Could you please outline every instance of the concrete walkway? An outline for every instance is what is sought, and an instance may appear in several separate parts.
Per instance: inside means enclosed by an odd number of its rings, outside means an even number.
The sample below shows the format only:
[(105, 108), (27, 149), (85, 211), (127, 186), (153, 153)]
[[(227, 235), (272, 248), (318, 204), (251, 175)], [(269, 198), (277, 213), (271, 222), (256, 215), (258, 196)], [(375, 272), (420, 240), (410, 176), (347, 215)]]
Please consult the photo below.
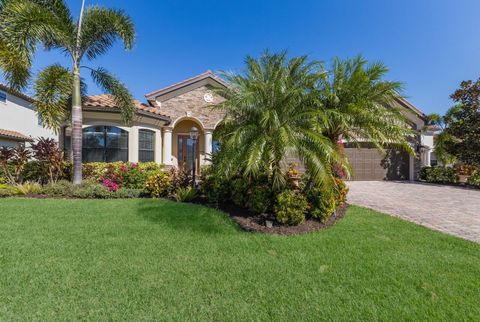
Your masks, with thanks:
[(365, 207), (396, 216), (409, 221), (449, 234), (480, 243), (480, 190), (449, 186), (404, 182), (366, 181), (347, 182), (350, 189), (348, 197), (349, 203)]

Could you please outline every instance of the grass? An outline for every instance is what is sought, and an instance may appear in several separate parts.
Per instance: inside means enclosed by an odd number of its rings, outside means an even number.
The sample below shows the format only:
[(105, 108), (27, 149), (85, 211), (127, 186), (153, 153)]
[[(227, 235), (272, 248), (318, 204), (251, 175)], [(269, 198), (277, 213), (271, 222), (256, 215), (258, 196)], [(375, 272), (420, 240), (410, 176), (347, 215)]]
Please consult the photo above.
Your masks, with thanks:
[(0, 201), (0, 320), (207, 320), (211, 321), (256, 320), (296, 321), (303, 320), (432, 320), (480, 320), (480, 245), (452, 237), (363, 208), (351, 207), (345, 218), (331, 229), (305, 235), (285, 237), (254, 234), (240, 231), (218, 211), (200, 206), (159, 200), (56, 200), (6, 199)]

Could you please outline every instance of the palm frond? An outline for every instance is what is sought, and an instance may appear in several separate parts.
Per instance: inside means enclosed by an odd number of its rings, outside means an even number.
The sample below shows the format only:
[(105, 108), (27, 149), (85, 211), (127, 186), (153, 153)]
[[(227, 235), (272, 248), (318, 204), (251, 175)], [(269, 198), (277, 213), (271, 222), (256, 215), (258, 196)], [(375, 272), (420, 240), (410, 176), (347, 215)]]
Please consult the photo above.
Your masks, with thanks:
[[(44, 126), (56, 130), (68, 119), (70, 113), (70, 109), (72, 93), (72, 87), (73, 77), (72, 72), (58, 64), (54, 64), (40, 71), (34, 84), (35, 98), (34, 104), (37, 112), (42, 118)], [(81, 91), (83, 96), (85, 96), (86, 86), (82, 81)]]
[(285, 172), (287, 159), (291, 157), (300, 159), (313, 174), (312, 178), (320, 185), (326, 175), (332, 175), (331, 164), (343, 157), (335, 149), (330, 140), (315, 129), (315, 125), (328, 123), (328, 118), (322, 109), (317, 108), (319, 104), (317, 85), (324, 73), (323, 66), (320, 62), (310, 60), (305, 56), (288, 59), (286, 51), (275, 55), (267, 51), (259, 58), (247, 57), (245, 61), (245, 71), (241, 74), (226, 72), (221, 74), (231, 86), (218, 91), (227, 100), (216, 107), (223, 110), (226, 114), (222, 127), (220, 138), (222, 149), (216, 159), (219, 170), (230, 175), (241, 172), (248, 176), (258, 176), (266, 172), (272, 174), (273, 189), (279, 189), (286, 184)]
[[(72, 25), (61, 19), (68, 19), (69, 12), (65, 12), (62, 8), (67, 10), (62, 1), (46, 0), (41, 1), (39, 0), (4, 0), (2, 4), (0, 12), (0, 37), (2, 44), (2, 52), (0, 55), (1, 67), (9, 83), (13, 88), (20, 89), (26, 86), (30, 73), (31, 62), (36, 50), (37, 43), (40, 42), (48, 49), (52, 47), (68, 47), (71, 38), (68, 32), (71, 29)], [(13, 52), (18, 58), (17, 62), (12, 61), (11, 56), (8, 52)], [(57, 13), (62, 11), (64, 16), (59, 17)]]
[(110, 94), (114, 96), (117, 106), (121, 111), (124, 122), (128, 124), (133, 120), (134, 112), (134, 108), (133, 98), (130, 92), (125, 85), (112, 74), (102, 68), (96, 69), (91, 69), (91, 75), (96, 84), (100, 86), (105, 92)]
[(122, 39), (126, 50), (132, 49), (135, 38), (135, 30), (133, 22), (130, 17), (121, 10), (104, 8), (97, 6), (86, 8), (83, 21), (80, 43), (80, 56), (86, 55), (88, 59), (93, 59), (106, 53), (113, 45), (117, 39)]
[(383, 79), (389, 70), (382, 62), (369, 63), (359, 55), (352, 59), (342, 60), (336, 57), (332, 64), (332, 70), (328, 75), (324, 75), (319, 82), (320, 108), (326, 110), (330, 118), (330, 122), (322, 124), (319, 128), (323, 128), (323, 133), (333, 141), (337, 141), (341, 138), (353, 143), (357, 143), (361, 141), (367, 141), (372, 143), (379, 149), (383, 151), (390, 145), (396, 145), (413, 154), (413, 151), (409, 143), (414, 133), (407, 119), (397, 107), (395, 102), (403, 88), (400, 82), (387, 81)]
[(31, 54), (27, 52), (18, 52), (15, 47), (5, 42), (3, 38), (0, 35), (0, 69), (4, 78), (10, 87), (16, 90), (21, 90), (27, 86), (31, 75), (30, 70), (32, 62)]

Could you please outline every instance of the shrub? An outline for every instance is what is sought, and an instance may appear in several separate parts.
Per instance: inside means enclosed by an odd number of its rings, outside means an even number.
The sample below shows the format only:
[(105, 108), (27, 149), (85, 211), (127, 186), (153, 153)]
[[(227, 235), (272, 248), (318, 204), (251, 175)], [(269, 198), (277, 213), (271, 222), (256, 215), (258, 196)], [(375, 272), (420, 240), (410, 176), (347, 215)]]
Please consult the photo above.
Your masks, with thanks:
[(114, 192), (116, 192), (119, 188), (119, 184), (116, 182), (110, 179), (106, 178), (101, 178), (100, 181), (103, 187), (109, 191)]
[(476, 170), (476, 171), (472, 173), (472, 175), (468, 178), (467, 182), (468, 184), (476, 187), (480, 187), (480, 170)]
[(181, 188), (187, 188), (193, 185), (193, 178), (190, 172), (185, 170), (178, 170), (174, 168), (173, 167), (170, 171), (170, 175), (172, 179), (172, 191), (176, 191)]
[(14, 152), (13, 148), (4, 146), (0, 147), (0, 165), (2, 170), (3, 176), (6, 181), (12, 185), (15, 184), (15, 179), (12, 174), (11, 163), (12, 160), (14, 156)]
[(70, 182), (65, 180), (59, 180), (58, 182), (45, 185), (41, 189), (40, 193), (44, 195), (61, 197), (89, 199), (124, 198), (137, 198), (141, 196), (142, 191), (138, 189), (120, 188), (115, 192), (107, 190), (104, 186), (92, 180), (84, 180), (81, 185), (74, 185)]
[(306, 199), (304, 195), (297, 191), (290, 190), (286, 190), (278, 195), (276, 200), (275, 209), (275, 213), (277, 221), (281, 223), (292, 225), (297, 225), (304, 221), (305, 217), (305, 213), (307, 209), (308, 204)]
[(340, 197), (335, 198), (335, 192), (331, 191), (327, 191), (323, 189), (316, 187), (312, 187), (306, 191), (307, 198), (309, 205), (309, 213), (311, 217), (318, 219), (323, 222), (327, 221), (330, 217), (335, 211), (339, 202)]
[(83, 184), (79, 186), (74, 186), (72, 193), (72, 197), (84, 199), (106, 199), (114, 197), (114, 192), (109, 191), (104, 187), (100, 184), (96, 183), (86, 183), (88, 184)]
[(114, 183), (118, 188), (122, 187), (134, 189), (143, 189), (148, 178), (162, 171), (162, 166), (154, 162), (138, 163), (133, 163), (115, 162), (111, 163), (99, 162), (87, 163), (83, 164), (83, 178), (89, 180), (94, 180), (102, 182), (106, 180)]
[(201, 184), (201, 193), (205, 196), (209, 203), (216, 205), (225, 203), (229, 200), (230, 196), (230, 182), (223, 177), (212, 174), (211, 167), (202, 167)]
[(140, 189), (124, 188), (119, 188), (112, 196), (112, 197), (122, 199), (137, 198), (141, 197), (142, 193), (142, 190)]
[(144, 188), (146, 193), (153, 197), (167, 197), (172, 191), (172, 181), (169, 173), (165, 172), (161, 172), (149, 177), (147, 180)]
[(45, 195), (54, 196), (73, 196), (74, 185), (69, 181), (64, 180), (60, 180), (55, 183), (52, 183), (44, 185), (41, 190), (40, 193)]
[(62, 173), (63, 163), (64, 165), (63, 153), (62, 149), (57, 144), (54, 139), (41, 137), (34, 143), (31, 146), (35, 159), (39, 161), (41, 166), (42, 174), (41, 182), (56, 182)]
[(148, 173), (140, 169), (137, 164), (133, 163), (128, 165), (123, 168), (122, 182), (122, 186), (126, 188), (137, 189), (142, 189), (145, 185), (146, 181), (148, 177)]
[(8, 147), (0, 147), (0, 167), (2, 174), (3, 179), (2, 181), (10, 183), (12, 185), (23, 182), (23, 178), (24, 168), (33, 153), (23, 145), (14, 148)]
[(44, 182), (43, 177), (44, 177), (43, 168), (41, 162), (36, 160), (32, 160), (34, 161), (29, 161), (25, 166), (23, 172), (23, 174), (24, 180), (29, 181)]
[(456, 183), (458, 180), (455, 169), (448, 167), (437, 166), (433, 167), (423, 167), (420, 172), (420, 179), (427, 182), (436, 183)]
[(334, 191), (335, 195), (336, 205), (339, 206), (345, 203), (347, 199), (347, 196), (349, 189), (345, 182), (341, 179), (336, 177), (334, 179), (335, 183), (335, 187)]
[(24, 195), (37, 194), (41, 192), (42, 187), (39, 183), (33, 182), (27, 182), (22, 184), (11, 187), (15, 195)]
[(15, 176), (15, 180), (18, 184), (23, 182), (23, 175), (24, 169), (30, 158), (32, 154), (30, 150), (25, 147), (24, 145), (21, 145), (16, 148), (14, 148), (14, 155), (12, 161), (12, 163), (14, 167)]
[(192, 187), (193, 186), (189, 186), (187, 187), (181, 187), (179, 188), (174, 192), (173, 197), (177, 202), (190, 202), (194, 200), (196, 198), (197, 194), (197, 190)]
[(238, 177), (234, 179), (233, 179), (231, 183), (231, 199), (234, 204), (240, 207), (245, 207), (248, 200), (247, 196), (247, 192), (249, 188), (249, 184), (248, 180), (242, 177)]
[(272, 208), (272, 192), (269, 186), (254, 186), (248, 192), (245, 205), (248, 209), (250, 211), (257, 214), (266, 212)]
[(0, 198), (7, 197), (9, 197), (15, 195), (13, 188), (14, 187), (8, 184), (0, 184)]

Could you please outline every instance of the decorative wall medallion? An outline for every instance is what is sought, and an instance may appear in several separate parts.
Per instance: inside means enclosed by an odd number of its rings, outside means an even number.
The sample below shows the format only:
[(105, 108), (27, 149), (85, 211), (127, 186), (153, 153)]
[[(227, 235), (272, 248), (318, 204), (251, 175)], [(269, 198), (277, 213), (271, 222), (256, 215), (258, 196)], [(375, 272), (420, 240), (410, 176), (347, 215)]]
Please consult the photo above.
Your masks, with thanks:
[(212, 103), (214, 100), (213, 94), (210, 92), (208, 92), (204, 94), (204, 98), (205, 102), (210, 103)]
[(192, 113), (193, 112), (187, 111), (186, 114), (187, 117), (191, 117)]

